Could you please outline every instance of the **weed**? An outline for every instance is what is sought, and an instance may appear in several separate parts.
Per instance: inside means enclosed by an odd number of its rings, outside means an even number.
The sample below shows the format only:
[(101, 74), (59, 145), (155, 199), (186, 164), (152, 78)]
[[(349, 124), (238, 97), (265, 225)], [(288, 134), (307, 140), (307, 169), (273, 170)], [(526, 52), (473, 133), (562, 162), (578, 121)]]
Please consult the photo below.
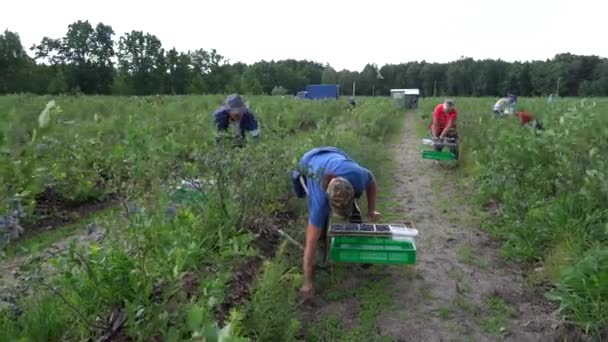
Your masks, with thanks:
[[(246, 335), (261, 341), (272, 340), (293, 341), (300, 328), (300, 323), (296, 317), (296, 287), (299, 281), (299, 277), (282, 259), (280, 251), (275, 261), (265, 263), (260, 277), (255, 283), (253, 289), (253, 296), (242, 321), (242, 329)], [(285, 249), (285, 242), (281, 248)]]
[(29, 314), (19, 317), (19, 327), (23, 328), (21, 336), (30, 341), (62, 341), (69, 338), (68, 332), (68, 328), (76, 318), (72, 312), (68, 311), (60, 299), (49, 294), (46, 294), (40, 297), (27, 299), (23, 304), (23, 310)]

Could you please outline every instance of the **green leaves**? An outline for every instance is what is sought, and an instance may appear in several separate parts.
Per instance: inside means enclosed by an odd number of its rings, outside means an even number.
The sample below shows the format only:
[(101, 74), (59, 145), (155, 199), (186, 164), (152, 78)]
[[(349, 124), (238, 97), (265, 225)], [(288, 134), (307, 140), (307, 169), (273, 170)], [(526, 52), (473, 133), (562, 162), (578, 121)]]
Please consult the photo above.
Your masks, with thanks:
[(193, 305), (187, 312), (187, 326), (190, 330), (194, 332), (198, 332), (201, 328), (203, 324), (203, 321), (205, 317), (206, 308), (202, 306), (197, 305)]
[(550, 300), (560, 301), (560, 310), (568, 320), (582, 327), (588, 333), (594, 334), (598, 337), (603, 333), (608, 325), (608, 288), (604, 285), (608, 284), (608, 250), (600, 248), (595, 248), (588, 251), (578, 263), (563, 270), (560, 278), (560, 282), (556, 284), (556, 288), (547, 295)]
[(492, 101), (479, 99), (463, 99), (459, 106), (468, 110), (459, 119), (460, 134), (463, 138), (465, 170), (475, 170), (471, 174), (479, 185), (478, 196), (483, 204), (490, 200), (500, 202), (503, 216), (492, 218), (489, 227), (504, 242), (503, 251), (508, 257), (520, 261), (546, 263), (542, 266), (550, 270), (551, 278), (560, 280), (549, 297), (560, 302), (562, 312), (568, 320), (587, 330), (597, 332), (608, 327), (608, 293), (600, 289), (608, 266), (603, 254), (608, 247), (605, 229), (608, 221), (605, 205), (608, 201), (605, 157), (608, 153), (608, 132), (599, 128), (608, 126), (608, 117), (600, 114), (608, 110), (608, 101), (597, 101), (596, 106), (574, 99), (561, 99), (559, 104), (546, 105), (536, 99), (523, 99), (527, 108), (534, 108), (533, 115), (542, 117), (548, 129), (533, 135), (510, 118), (497, 119), (484, 115)]
[(233, 333), (232, 325), (229, 321), (223, 328), (219, 328), (215, 322), (209, 319), (209, 315), (205, 307), (195, 304), (187, 311), (187, 324), (188, 328), (191, 332), (192, 341), (211, 342), (244, 342), (249, 341), (249, 339), (236, 336)]

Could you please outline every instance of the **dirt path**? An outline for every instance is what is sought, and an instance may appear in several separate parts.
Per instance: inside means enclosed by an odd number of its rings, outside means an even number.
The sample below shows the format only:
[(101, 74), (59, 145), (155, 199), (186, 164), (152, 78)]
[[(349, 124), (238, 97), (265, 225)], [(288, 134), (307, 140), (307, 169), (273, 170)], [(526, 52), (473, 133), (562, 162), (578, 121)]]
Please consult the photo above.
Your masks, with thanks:
[(316, 323), (309, 330), (309, 340), (375, 340), (422, 341), (553, 341), (560, 335), (559, 322), (554, 316), (554, 310), (545, 303), (540, 294), (531, 292), (517, 266), (507, 263), (498, 256), (496, 243), (485, 233), (480, 230), (467, 202), (467, 197), (450, 182), (449, 169), (420, 158), (420, 140), (415, 131), (415, 115), (407, 113), (403, 138), (394, 148), (398, 168), (395, 177), (395, 195), (401, 211), (395, 221), (413, 220), (420, 232), (417, 242), (418, 258), (416, 268), (375, 266), (366, 270), (353, 266), (340, 266), (322, 286), (327, 286), (321, 293), (321, 298), (308, 317)]

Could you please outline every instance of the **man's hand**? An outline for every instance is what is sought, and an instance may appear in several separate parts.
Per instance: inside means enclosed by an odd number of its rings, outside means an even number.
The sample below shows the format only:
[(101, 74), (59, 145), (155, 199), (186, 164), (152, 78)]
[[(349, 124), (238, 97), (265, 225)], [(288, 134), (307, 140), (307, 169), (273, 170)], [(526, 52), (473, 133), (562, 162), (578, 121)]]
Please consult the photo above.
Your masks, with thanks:
[(376, 211), (370, 211), (372, 212), (368, 212), (368, 217), (370, 221), (374, 222), (378, 222), (382, 216), (382, 214)]

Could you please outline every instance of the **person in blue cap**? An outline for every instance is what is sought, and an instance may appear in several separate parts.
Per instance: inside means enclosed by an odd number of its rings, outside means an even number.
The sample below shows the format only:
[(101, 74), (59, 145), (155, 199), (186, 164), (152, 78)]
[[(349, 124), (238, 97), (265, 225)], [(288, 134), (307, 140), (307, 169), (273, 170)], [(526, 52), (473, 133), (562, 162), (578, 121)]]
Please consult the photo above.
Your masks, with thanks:
[[(236, 131), (236, 136), (238, 140), (238, 145), (241, 146), (245, 139), (245, 131), (249, 132), (256, 143), (259, 142), (260, 133), (259, 124), (251, 110), (247, 106), (242, 96), (238, 94), (231, 94), (226, 100), (223, 106), (218, 109), (213, 113), (213, 117), (218, 133), (227, 132), (232, 122)], [(220, 139), (219, 134), (216, 138), (217, 143)]]
[(300, 198), (307, 197), (309, 217), (306, 232), (306, 241), (303, 259), (304, 283), (300, 290), (301, 295), (309, 299), (314, 295), (313, 278), (313, 265), (317, 246), (319, 241), (326, 243), (326, 236), (331, 214), (352, 223), (363, 223), (361, 213), (355, 201), (365, 192), (367, 196), (367, 216), (370, 221), (378, 221), (382, 215), (376, 211), (377, 186), (374, 176), (370, 171), (351, 159), (347, 153), (336, 147), (326, 146), (312, 149), (303, 155), (297, 167), (292, 174), (292, 183), (295, 194)]

